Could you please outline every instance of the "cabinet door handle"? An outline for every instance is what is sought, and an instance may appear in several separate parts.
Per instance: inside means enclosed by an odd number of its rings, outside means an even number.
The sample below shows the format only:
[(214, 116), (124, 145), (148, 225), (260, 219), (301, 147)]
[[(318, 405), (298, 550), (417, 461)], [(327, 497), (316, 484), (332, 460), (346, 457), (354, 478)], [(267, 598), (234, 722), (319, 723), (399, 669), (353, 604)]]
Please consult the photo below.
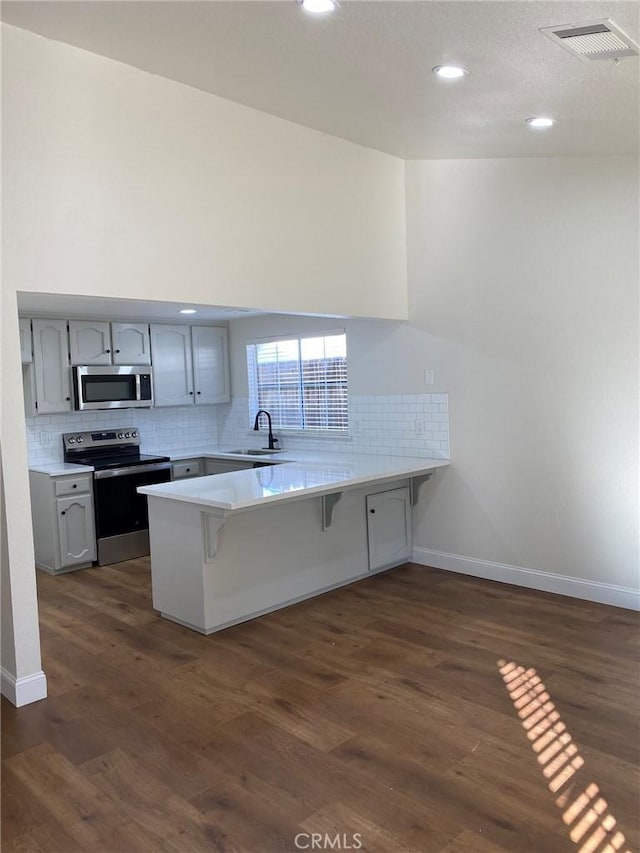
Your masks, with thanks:
[(66, 401), (70, 401), (71, 398), (68, 396), (64, 399), (66, 399)]
[(193, 395), (194, 393), (193, 391), (189, 391), (189, 395)]
[(373, 514), (375, 514), (376, 510), (372, 508), (371, 510), (370, 508), (370, 513)]
[(105, 352), (105, 353), (110, 354), (111, 352), (111, 350), (110, 349), (106, 349)]
[(77, 484), (72, 484), (72, 488), (75, 489), (77, 488)]
[(120, 349), (116, 349), (115, 352), (117, 354), (121, 353), (120, 352)]
[(62, 512), (61, 510), (61, 514), (63, 517), (66, 513), (67, 512), (63, 510)]
[(197, 394), (200, 395), (201, 395), (201, 391), (197, 391)]
[(186, 473), (190, 473), (191, 469), (189, 468), (187, 468), (186, 471)]

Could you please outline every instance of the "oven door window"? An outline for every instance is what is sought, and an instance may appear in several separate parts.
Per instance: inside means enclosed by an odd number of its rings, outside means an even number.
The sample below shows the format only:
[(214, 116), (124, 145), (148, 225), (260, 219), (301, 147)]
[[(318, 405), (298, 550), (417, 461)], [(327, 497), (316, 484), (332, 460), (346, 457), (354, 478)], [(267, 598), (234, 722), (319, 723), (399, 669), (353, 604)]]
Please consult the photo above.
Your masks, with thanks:
[(118, 375), (90, 375), (81, 377), (82, 387), (82, 398), (85, 403), (96, 403), (120, 401), (124, 402), (136, 400), (136, 375)]
[(94, 480), (94, 495), (96, 510), (96, 534), (99, 539), (148, 529), (147, 496), (138, 494), (136, 489), (140, 486), (170, 481), (170, 470), (149, 472), (140, 472)]

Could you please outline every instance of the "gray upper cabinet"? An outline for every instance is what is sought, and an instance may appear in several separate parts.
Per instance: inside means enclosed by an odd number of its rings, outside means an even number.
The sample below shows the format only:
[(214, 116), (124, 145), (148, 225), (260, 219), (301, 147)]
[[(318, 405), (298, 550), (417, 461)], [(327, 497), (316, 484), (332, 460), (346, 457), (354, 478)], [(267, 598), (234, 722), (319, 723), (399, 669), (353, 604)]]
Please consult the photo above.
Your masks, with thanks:
[(111, 365), (111, 344), (110, 323), (102, 321), (69, 321), (69, 336), (71, 363), (82, 365)]
[(226, 327), (216, 327), (194, 326), (191, 328), (195, 400), (195, 404), (214, 404), (228, 402), (230, 398), (230, 389), (228, 347), (228, 333)]
[(69, 335), (71, 363), (82, 365), (136, 365), (140, 364), (149, 365), (151, 361), (149, 327), (147, 323), (136, 323), (97, 321), (69, 321)]
[(151, 324), (151, 335), (155, 406), (159, 407), (195, 404), (211, 404), (228, 402), (230, 398), (228, 339), (227, 329), (223, 327), (191, 326)]
[(150, 326), (153, 368), (154, 400), (156, 407), (187, 405), (193, 403), (194, 397), (190, 326), (153, 324)]
[(33, 342), (33, 368), (28, 369), (28, 377), (35, 390), (29, 397), (29, 409), (38, 415), (73, 411), (70, 365), (153, 365), (154, 405), (160, 407), (225, 403), (230, 400), (230, 383), (228, 329), (217, 326), (198, 326), (97, 321), (32, 320), (20, 319), (21, 346), (23, 362), (30, 363)]
[(31, 319), (19, 318), (19, 330), (21, 357), (22, 364), (32, 363), (33, 358), (31, 326)]
[(33, 364), (35, 383), (36, 407), (38, 414), (64, 413), (72, 411), (71, 382), (67, 329), (66, 320), (42, 320), (34, 319), (32, 323), (33, 329)]
[(120, 365), (151, 365), (151, 358), (149, 325), (145, 323), (135, 323), (113, 322), (111, 326), (112, 336), (113, 364)]

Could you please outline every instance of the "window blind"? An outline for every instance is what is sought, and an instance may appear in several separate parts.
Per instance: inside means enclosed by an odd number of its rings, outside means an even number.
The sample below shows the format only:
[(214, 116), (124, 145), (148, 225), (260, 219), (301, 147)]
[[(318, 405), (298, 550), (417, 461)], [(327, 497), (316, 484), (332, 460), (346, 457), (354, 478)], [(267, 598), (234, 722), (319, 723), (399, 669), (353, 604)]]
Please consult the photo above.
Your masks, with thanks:
[(348, 403), (346, 335), (343, 331), (318, 336), (280, 339), (256, 342), (247, 345), (250, 409), (250, 418), (260, 409), (265, 409), (271, 413), (274, 425), (280, 429), (326, 431), (344, 431), (348, 429)]

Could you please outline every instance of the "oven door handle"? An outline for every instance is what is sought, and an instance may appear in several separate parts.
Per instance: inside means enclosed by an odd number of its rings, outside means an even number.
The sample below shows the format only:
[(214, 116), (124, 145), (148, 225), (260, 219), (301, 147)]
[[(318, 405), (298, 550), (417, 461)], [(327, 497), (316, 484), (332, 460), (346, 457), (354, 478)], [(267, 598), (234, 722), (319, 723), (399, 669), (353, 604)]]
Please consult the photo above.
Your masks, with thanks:
[(123, 476), (145, 472), (152, 472), (166, 470), (171, 470), (171, 462), (162, 462), (150, 464), (126, 466), (121, 468), (107, 469), (94, 472), (94, 479), (102, 479)]

